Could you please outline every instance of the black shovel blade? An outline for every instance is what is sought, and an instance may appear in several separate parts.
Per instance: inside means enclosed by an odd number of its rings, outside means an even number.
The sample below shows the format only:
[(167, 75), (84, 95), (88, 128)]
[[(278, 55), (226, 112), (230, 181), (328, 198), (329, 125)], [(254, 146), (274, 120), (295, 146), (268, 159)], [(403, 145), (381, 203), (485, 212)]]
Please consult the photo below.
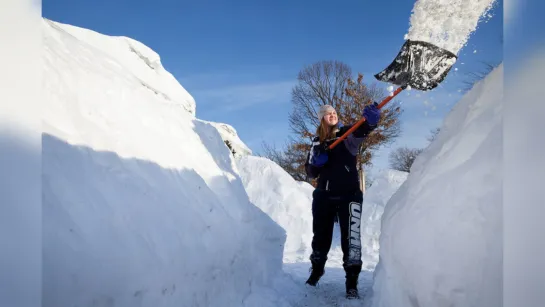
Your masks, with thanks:
[(375, 75), (376, 80), (395, 84), (399, 86), (410, 86), (411, 88), (423, 91), (430, 90), (438, 86), (444, 79), (457, 59), (456, 55), (449, 51), (436, 46), (428, 42), (407, 40), (394, 60), (385, 70)]

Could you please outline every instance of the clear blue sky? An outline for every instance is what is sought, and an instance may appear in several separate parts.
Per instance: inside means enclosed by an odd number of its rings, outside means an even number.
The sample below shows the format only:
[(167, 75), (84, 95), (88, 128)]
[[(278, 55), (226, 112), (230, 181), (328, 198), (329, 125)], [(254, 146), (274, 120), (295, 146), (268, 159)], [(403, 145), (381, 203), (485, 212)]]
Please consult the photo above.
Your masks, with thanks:
[[(299, 70), (305, 65), (321, 60), (340, 60), (351, 66), (354, 72), (363, 72), (369, 82), (376, 82), (372, 75), (386, 67), (398, 53), (409, 25), (409, 20), (414, 1), (387, 0), (377, 1), (364, 0), (310, 1), (249, 1), (245, 0), (231, 1), (203, 0), (199, 1), (83, 0), (44, 0), (42, 4), (43, 16), (52, 20), (87, 28), (106, 34), (129, 36), (144, 43), (160, 54), (163, 64), (196, 99), (198, 118), (231, 124), (237, 129), (240, 137), (255, 153), (260, 153), (262, 141), (282, 145), (289, 134), (288, 115), (291, 109), (290, 92)], [(428, 132), (439, 125), (452, 106), (461, 97), (462, 81), (470, 79), (467, 73), (481, 71), (484, 67), (482, 62), (499, 63), (503, 57), (502, 41), (503, 29), (502, 0), (500, 0), (493, 11), (494, 17), (487, 22), (481, 24), (459, 55), (459, 60), (440, 88), (424, 93), (413, 91), (400, 95), (405, 112), (402, 118), (403, 136), (393, 145), (425, 146)], [(384, 149), (375, 161), (377, 169), (386, 167), (388, 149)]]

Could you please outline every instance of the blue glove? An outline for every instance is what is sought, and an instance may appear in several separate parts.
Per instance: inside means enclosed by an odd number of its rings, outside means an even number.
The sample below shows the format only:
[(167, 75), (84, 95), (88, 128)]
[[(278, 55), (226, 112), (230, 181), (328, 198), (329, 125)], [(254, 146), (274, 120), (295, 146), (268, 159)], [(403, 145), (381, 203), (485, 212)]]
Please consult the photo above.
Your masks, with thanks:
[(325, 145), (321, 144), (317, 144), (312, 147), (311, 159), (310, 163), (314, 166), (320, 167), (324, 165), (328, 160), (328, 154), (326, 150)]
[(373, 104), (365, 107), (362, 115), (366, 118), (366, 120), (370, 126), (376, 126), (380, 120), (381, 116), (381, 111), (377, 108), (378, 104), (379, 103), (375, 102)]

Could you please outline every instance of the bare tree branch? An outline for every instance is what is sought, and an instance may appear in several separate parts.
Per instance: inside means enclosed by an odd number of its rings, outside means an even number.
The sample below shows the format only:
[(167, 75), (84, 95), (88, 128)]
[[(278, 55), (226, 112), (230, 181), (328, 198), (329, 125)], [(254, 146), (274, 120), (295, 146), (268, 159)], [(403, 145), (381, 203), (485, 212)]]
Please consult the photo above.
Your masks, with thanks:
[(391, 168), (397, 170), (406, 172), (410, 172), (411, 167), (414, 162), (416, 158), (424, 149), (409, 148), (405, 147), (400, 147), (390, 153), (389, 158), (389, 163)]

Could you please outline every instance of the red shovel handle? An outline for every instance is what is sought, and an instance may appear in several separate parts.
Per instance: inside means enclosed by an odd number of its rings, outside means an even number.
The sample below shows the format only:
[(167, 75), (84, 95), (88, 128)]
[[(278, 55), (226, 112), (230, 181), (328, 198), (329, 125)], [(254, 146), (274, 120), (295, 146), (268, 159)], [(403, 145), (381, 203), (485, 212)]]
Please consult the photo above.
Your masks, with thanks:
[[(333, 149), (336, 146), (350, 134), (352, 133), (367, 120), (363, 117), (347, 131), (333, 143), (329, 146), (329, 150)], [(380, 109), (396, 96), (398, 94), (406, 88), (404, 87), (399, 87), (394, 91), (393, 95), (390, 95), (381, 102), (376, 108)]]

